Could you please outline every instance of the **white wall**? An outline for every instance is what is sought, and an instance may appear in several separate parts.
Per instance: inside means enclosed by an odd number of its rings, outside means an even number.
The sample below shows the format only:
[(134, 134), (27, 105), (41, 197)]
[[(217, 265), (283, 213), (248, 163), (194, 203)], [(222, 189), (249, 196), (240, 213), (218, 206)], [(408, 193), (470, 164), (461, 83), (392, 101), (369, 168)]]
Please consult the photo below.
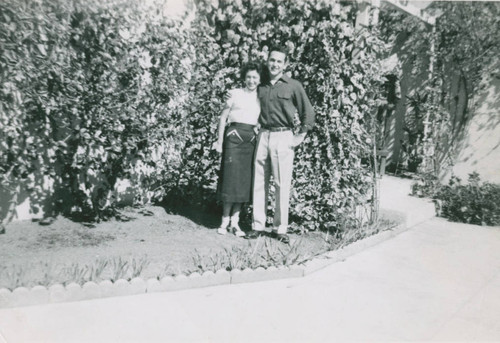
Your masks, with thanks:
[[(487, 75), (483, 80), (484, 89), (480, 90), (474, 98), (474, 106), (475, 110), (473, 116), (466, 127), (465, 136), (458, 149), (456, 162), (452, 169), (447, 175), (446, 179), (448, 179), (452, 173), (466, 181), (469, 173), (476, 171), (480, 174), (482, 180), (500, 184), (500, 72), (493, 75)], [(497, 63), (496, 70), (500, 69), (500, 63)]]

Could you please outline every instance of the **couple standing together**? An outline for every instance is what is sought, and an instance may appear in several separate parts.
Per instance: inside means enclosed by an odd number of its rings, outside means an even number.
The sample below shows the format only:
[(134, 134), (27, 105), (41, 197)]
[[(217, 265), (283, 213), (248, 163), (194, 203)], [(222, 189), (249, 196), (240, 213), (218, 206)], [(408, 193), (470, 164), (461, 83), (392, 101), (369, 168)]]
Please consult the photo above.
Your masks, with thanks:
[[(300, 82), (283, 74), (288, 61), (287, 51), (279, 47), (271, 48), (267, 62), (267, 72), (261, 81), (260, 66), (255, 63), (249, 63), (242, 68), (241, 75), (244, 82), (244, 88), (231, 90), (220, 119), (218, 138), (214, 145), (215, 150), (222, 153), (221, 170), (219, 184), (219, 196), (223, 203), (222, 223), (218, 230), (218, 234), (225, 234), (230, 230), (240, 237), (256, 238), (264, 233), (265, 229), (270, 176), (273, 175), (276, 200), (272, 234), (279, 240), (285, 243), (290, 242), (287, 234), (289, 199), (293, 168), (294, 148), (302, 143), (308, 130), (313, 127), (315, 115), (311, 104)], [(252, 230), (246, 234), (239, 227), (239, 216), (242, 205), (252, 199), (253, 208), (253, 219)], [(298, 113), (300, 128), (296, 135), (292, 130)]]

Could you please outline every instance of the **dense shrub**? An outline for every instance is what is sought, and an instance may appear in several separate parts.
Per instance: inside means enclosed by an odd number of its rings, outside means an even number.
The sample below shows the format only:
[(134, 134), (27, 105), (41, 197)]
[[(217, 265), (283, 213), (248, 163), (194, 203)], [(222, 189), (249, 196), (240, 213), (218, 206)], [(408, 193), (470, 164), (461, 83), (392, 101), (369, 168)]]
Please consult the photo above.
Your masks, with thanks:
[(373, 151), (372, 125), (382, 83), (381, 70), (376, 56), (384, 50), (382, 42), (368, 29), (354, 30), (354, 2), (344, 5), (317, 0), (277, 1), (198, 1), (196, 19), (187, 27), (162, 15), (162, 2), (143, 5), (134, 0), (86, 1), (41, 0), (36, 2), (17, 0), (0, 3), (0, 40), (1, 104), (0, 171), (2, 186), (7, 188), (20, 183), (31, 192), (34, 203), (48, 202), (47, 214), (60, 212), (89, 219), (103, 218), (113, 213), (117, 201), (114, 189), (119, 178), (130, 179), (140, 199), (166, 199), (213, 206), (220, 157), (211, 149), (225, 93), (239, 84), (238, 73), (241, 64), (251, 59), (265, 61), (270, 44), (280, 43), (289, 47), (291, 62), (288, 72), (303, 83), (317, 113), (317, 124), (296, 153), (291, 210), (291, 218), (297, 226), (310, 229), (351, 227), (357, 221), (356, 209), (372, 200), (374, 183), (372, 171)]
[(133, 0), (101, 1), (76, 1), (52, 0), (30, 1), (17, 0), (0, 3), (0, 128), (0, 167), (1, 185), (8, 189), (19, 183), (30, 192), (32, 204), (46, 204), (45, 213), (61, 212), (88, 220), (112, 215), (116, 200), (114, 187), (119, 177), (131, 179), (136, 190), (152, 188), (158, 174), (175, 176), (179, 160), (177, 153), (182, 142), (182, 101), (186, 97), (192, 54), (189, 43), (189, 31), (181, 28), (180, 24), (164, 18), (158, 4), (142, 5)]
[(224, 92), (240, 84), (237, 79), (239, 67), (249, 60), (265, 61), (270, 45), (277, 43), (289, 48), (291, 62), (287, 72), (303, 83), (317, 113), (317, 124), (296, 152), (292, 198), (290, 212), (294, 224), (310, 229), (351, 226), (357, 219), (356, 208), (371, 199), (372, 178), (370, 160), (373, 142), (370, 138), (369, 128), (377, 103), (382, 78), (376, 55), (384, 49), (382, 43), (367, 29), (356, 31), (353, 26), (353, 7), (319, 1), (220, 1), (216, 4), (208, 1), (197, 1), (198, 15), (195, 25), (205, 34), (199, 38), (196, 55), (201, 57), (197, 65), (189, 118), (189, 128), (181, 184), (186, 186), (184, 191), (196, 196), (195, 200), (212, 205), (219, 164), (218, 158), (210, 148), (215, 138), (216, 124), (221, 111)]
[(441, 187), (435, 196), (437, 204), (438, 215), (454, 221), (480, 225), (500, 225), (500, 185), (493, 184), (488, 182), (480, 183), (480, 179), (478, 173), (474, 173), (469, 175), (468, 184), (462, 185), (460, 179), (455, 177), (451, 178), (448, 185)]

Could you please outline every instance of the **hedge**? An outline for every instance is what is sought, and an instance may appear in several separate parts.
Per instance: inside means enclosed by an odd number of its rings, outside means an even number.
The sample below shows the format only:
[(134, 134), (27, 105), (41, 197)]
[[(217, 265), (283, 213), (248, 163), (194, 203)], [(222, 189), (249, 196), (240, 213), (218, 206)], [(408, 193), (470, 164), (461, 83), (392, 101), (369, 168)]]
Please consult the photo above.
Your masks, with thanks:
[(34, 209), (43, 206), (46, 215), (61, 213), (85, 220), (105, 218), (114, 213), (116, 201), (115, 184), (119, 178), (130, 178), (137, 189), (146, 189), (158, 173), (175, 175), (179, 160), (178, 153), (182, 142), (182, 99), (187, 97), (192, 48), (187, 37), (189, 33), (181, 29), (181, 23), (166, 19), (157, 12), (158, 3), (148, 7), (132, 0), (104, 1), (67, 1), (60, 0), (24, 1), (18, 0), (0, 4), (0, 62), (1, 69), (0, 109), (1, 137), (0, 173), (3, 187), (9, 189), (20, 183), (29, 191)]
[(116, 182), (122, 178), (130, 179), (136, 191), (138, 202), (157, 201), (168, 199), (215, 208), (215, 191), (220, 157), (211, 148), (225, 92), (239, 85), (238, 72), (241, 64), (249, 60), (265, 61), (270, 44), (279, 43), (289, 47), (291, 61), (288, 73), (303, 83), (317, 113), (317, 124), (296, 153), (290, 214), (294, 226), (307, 229), (342, 229), (357, 225), (356, 209), (373, 201), (375, 180), (373, 176), (374, 119), (384, 81), (377, 58), (386, 47), (370, 29), (354, 30), (354, 3), (343, 4), (309, 0), (285, 1), (196, 1), (196, 18), (188, 25), (182, 20), (174, 20), (163, 16), (161, 2), (146, 6), (132, 0), (86, 1), (41, 0), (37, 2), (16, 0), (0, 4), (0, 30), (1, 102), (0, 173), (3, 187), (9, 189), (18, 183), (30, 191), (34, 205), (48, 204), (44, 210), (49, 214), (59, 213), (87, 220), (99, 220), (114, 214), (117, 206)]

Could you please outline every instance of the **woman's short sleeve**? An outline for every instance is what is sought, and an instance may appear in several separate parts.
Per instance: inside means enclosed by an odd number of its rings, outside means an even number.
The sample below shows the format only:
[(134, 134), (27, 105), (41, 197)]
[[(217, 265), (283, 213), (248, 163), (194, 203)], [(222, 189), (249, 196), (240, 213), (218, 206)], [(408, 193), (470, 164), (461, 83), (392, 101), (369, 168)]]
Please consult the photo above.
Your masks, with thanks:
[(227, 94), (226, 102), (224, 107), (230, 109), (232, 106), (235, 100), (236, 94), (235, 95), (236, 89), (231, 89), (233, 90), (229, 90)]

